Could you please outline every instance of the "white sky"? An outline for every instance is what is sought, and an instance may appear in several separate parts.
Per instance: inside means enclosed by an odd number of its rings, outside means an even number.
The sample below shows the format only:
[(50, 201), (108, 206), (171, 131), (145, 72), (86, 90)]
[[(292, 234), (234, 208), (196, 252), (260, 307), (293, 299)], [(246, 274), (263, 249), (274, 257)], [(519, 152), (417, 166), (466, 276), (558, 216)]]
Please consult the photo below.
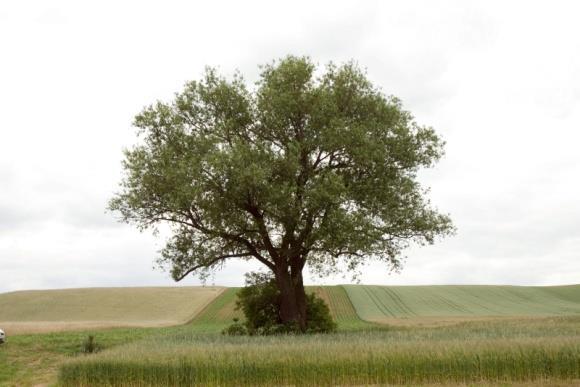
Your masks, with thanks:
[[(421, 124), (433, 126), (447, 142), (447, 154), (440, 164), (420, 177), (431, 189), (431, 200), (441, 211), (451, 213), (459, 234), (434, 246), (410, 249), (403, 273), (389, 275), (385, 268), (375, 264), (365, 269), (361, 282), (383, 284), (580, 284), (580, 27), (578, 2), (459, 1), (340, 2), (334, 1), (241, 2), (101, 1), (4, 1), (0, 3), (0, 292), (20, 289), (107, 286), (174, 285), (165, 272), (151, 268), (163, 240), (116, 222), (114, 215), (105, 212), (106, 204), (120, 181), (122, 149), (135, 141), (135, 131), (129, 124), (142, 107), (159, 99), (167, 100), (189, 80), (198, 78), (206, 65), (217, 66), (227, 75), (239, 68), (249, 81), (257, 79), (257, 66), (289, 54), (308, 55), (321, 64), (354, 59), (367, 68), (369, 77), (386, 92), (400, 97)], [(243, 273), (258, 266), (232, 262), (212, 280), (219, 285), (242, 285)], [(318, 283), (346, 283), (350, 278), (312, 279)], [(199, 283), (191, 277), (180, 284), (189, 285)]]

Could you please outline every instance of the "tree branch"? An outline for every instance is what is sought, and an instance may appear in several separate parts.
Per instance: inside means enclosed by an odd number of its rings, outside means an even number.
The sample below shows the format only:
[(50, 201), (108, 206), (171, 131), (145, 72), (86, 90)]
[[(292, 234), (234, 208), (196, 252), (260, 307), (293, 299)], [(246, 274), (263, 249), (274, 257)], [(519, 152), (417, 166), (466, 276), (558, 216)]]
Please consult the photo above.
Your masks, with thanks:
[(174, 279), (178, 282), (185, 278), (188, 275), (196, 270), (197, 270), (204, 267), (208, 267), (220, 261), (221, 260), (225, 260), (229, 258), (239, 257), (252, 256), (253, 256), (253, 254), (248, 252), (249, 253), (231, 254), (219, 256), (206, 263), (197, 265), (192, 268), (188, 270), (183, 274), (177, 278)]
[(248, 240), (238, 235), (210, 229), (198, 223), (189, 209), (188, 213), (184, 215), (192, 222), (189, 222), (175, 218), (170, 218), (161, 216), (157, 216), (152, 222), (161, 220), (181, 224), (192, 228), (206, 234), (218, 236), (227, 240), (238, 242), (245, 246), (252, 254), (255, 258), (268, 267), (273, 270), (275, 265), (262, 255), (261, 255), (254, 245)]
[[(248, 200), (247, 210), (254, 218), (256, 222), (258, 227), (259, 233), (268, 252), (274, 261), (276, 261), (280, 258), (277, 250), (273, 245), (264, 221), (263, 215), (256, 206), (252, 205)], [(274, 269), (274, 267), (271, 268)]]

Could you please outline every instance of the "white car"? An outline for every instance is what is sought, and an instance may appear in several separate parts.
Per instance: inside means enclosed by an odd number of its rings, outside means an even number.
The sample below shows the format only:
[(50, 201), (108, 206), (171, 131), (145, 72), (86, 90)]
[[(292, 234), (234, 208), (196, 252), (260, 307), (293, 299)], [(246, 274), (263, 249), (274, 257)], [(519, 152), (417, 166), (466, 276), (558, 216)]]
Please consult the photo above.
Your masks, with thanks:
[(4, 343), (6, 341), (6, 337), (5, 333), (1, 328), (0, 331), (0, 344)]

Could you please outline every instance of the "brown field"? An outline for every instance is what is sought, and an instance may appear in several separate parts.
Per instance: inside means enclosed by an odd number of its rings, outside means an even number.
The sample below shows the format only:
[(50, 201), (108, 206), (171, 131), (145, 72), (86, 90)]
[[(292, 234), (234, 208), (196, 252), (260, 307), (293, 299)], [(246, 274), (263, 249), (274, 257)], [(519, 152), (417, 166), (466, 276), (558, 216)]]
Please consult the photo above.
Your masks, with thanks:
[(182, 324), (192, 320), (195, 316), (225, 290), (220, 287), (142, 287), (140, 288), (94, 288), (13, 292), (0, 294), (0, 325), (9, 335), (119, 327), (161, 327)]
[(77, 321), (73, 322), (59, 321), (44, 321), (22, 322), (4, 322), (0, 321), (0, 325), (4, 331), (10, 334), (10, 336), (24, 334), (60, 332), (93, 330), (112, 328), (125, 328), (136, 327), (140, 328), (155, 327), (162, 327), (173, 326), (177, 324), (175, 321), (150, 321), (134, 322), (112, 321)]

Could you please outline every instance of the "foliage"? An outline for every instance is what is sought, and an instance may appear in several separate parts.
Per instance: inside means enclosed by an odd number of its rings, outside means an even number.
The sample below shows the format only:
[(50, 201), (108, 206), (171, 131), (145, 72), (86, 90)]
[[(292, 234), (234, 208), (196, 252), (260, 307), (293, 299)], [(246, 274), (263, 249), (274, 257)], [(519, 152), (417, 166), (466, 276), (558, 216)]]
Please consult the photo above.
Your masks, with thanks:
[(230, 325), (222, 330), (222, 335), (236, 336), (248, 335), (248, 330), (245, 324), (241, 323), (238, 318), (234, 318), (233, 320), (233, 324)]
[(275, 283), (275, 279), (269, 274), (257, 272), (246, 273), (246, 286), (239, 291), (237, 295), (236, 308), (242, 311), (246, 319), (245, 323), (247, 328), (250, 333), (256, 333), (262, 330), (264, 334), (281, 329), (280, 324), (280, 310), (279, 291)]
[(89, 354), (97, 352), (100, 350), (100, 346), (95, 342), (95, 338), (93, 335), (89, 335), (82, 344), (81, 351), (82, 352), (86, 354)]
[(125, 152), (124, 168), (125, 174), (120, 192), (111, 200), (109, 208), (119, 212), (124, 220), (144, 229), (167, 223), (172, 226), (172, 235), (161, 252), (160, 263), (170, 267), (173, 278), (178, 280), (193, 272), (203, 275), (232, 258), (257, 259), (278, 274), (292, 269), (292, 277), (300, 276), (304, 265), (321, 274), (340, 269), (339, 260), (352, 273), (369, 259), (379, 259), (395, 270), (400, 267), (402, 250), (411, 242), (432, 243), (436, 237), (449, 234), (454, 230), (449, 218), (432, 208), (416, 178), (418, 170), (432, 166), (443, 155), (443, 143), (432, 128), (419, 126), (397, 98), (386, 95), (370, 82), (354, 61), (339, 66), (331, 63), (322, 71), (308, 58), (290, 56), (264, 66), (255, 88), (249, 88), (240, 73), (228, 80), (209, 68), (201, 80), (188, 82), (170, 103), (158, 102), (145, 108), (134, 120), (142, 142)]
[(312, 333), (326, 333), (335, 331), (337, 329), (337, 325), (332, 319), (328, 305), (321, 298), (317, 297), (315, 293), (307, 294), (307, 332)]
[[(246, 333), (253, 335), (263, 335), (296, 333), (300, 332), (300, 327), (294, 324), (284, 323), (280, 317), (280, 291), (276, 285), (275, 278), (269, 273), (254, 272), (246, 274), (246, 286), (238, 292), (237, 308), (244, 312)], [(306, 325), (306, 333), (326, 333), (335, 331), (337, 327), (330, 314), (330, 310), (323, 300), (318, 297), (313, 293), (306, 295), (307, 314)], [(234, 320), (234, 324), (224, 330), (224, 334), (243, 334), (240, 323)]]

